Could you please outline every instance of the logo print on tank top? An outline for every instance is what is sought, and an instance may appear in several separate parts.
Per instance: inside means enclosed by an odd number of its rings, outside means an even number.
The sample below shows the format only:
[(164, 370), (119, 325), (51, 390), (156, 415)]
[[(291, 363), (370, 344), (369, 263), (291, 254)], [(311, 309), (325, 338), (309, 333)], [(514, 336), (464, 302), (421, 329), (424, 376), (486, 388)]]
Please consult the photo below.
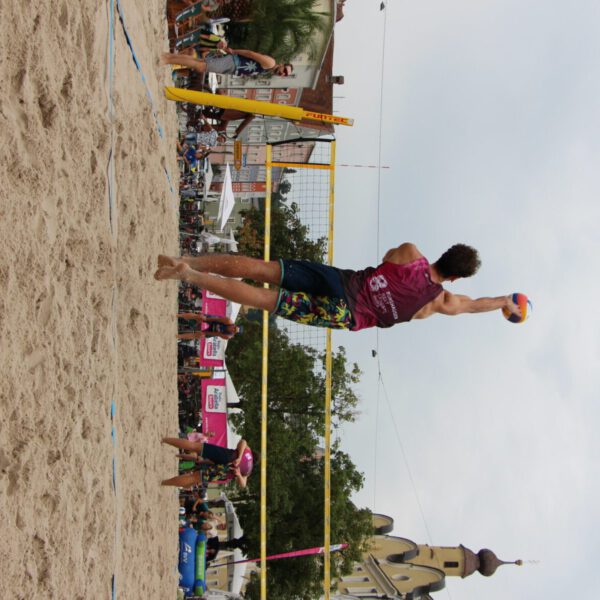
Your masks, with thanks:
[(387, 287), (388, 283), (386, 279), (383, 275), (376, 275), (370, 279), (369, 284), (371, 291), (376, 292)]

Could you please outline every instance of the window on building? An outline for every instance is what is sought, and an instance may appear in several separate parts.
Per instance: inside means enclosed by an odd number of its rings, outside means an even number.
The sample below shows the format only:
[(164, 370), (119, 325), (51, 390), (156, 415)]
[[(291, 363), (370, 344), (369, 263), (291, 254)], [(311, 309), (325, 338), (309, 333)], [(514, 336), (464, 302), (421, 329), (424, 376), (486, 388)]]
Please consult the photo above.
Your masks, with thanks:
[(445, 561), (444, 564), (444, 568), (458, 568), (459, 564), (457, 561)]
[(387, 556), (386, 560), (391, 563), (400, 563), (404, 562), (404, 554), (392, 554)]
[(346, 593), (357, 596), (361, 598), (368, 597), (378, 597), (379, 593), (377, 589), (375, 588), (351, 587), (346, 588)]

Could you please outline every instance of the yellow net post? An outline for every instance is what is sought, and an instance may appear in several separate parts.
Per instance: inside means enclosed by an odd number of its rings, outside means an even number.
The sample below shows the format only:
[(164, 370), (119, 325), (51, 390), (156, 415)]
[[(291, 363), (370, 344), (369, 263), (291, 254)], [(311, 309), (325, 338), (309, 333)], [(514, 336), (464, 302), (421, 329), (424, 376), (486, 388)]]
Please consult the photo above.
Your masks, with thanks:
[[(267, 416), (268, 404), (267, 400), (268, 378), (269, 313), (265, 310), (263, 316), (262, 378), (261, 397), (261, 457), (260, 512), (260, 594), (261, 600), (267, 600), (267, 568), (266, 564), (267, 548), (266, 540), (267, 536), (267, 513), (266, 509), (267, 493)], [(264, 259), (267, 263), (270, 259), (271, 198), (272, 183), (271, 178), (271, 168), (272, 146), (266, 145), (266, 179)], [(265, 282), (264, 287), (268, 288), (269, 284)]]
[[(329, 328), (326, 333), (326, 356), (325, 367), (326, 371), (325, 390), (325, 439), (324, 468), (324, 579), (323, 583), (324, 591), (324, 600), (330, 600), (331, 576), (330, 561), (331, 527), (331, 412), (332, 390), (332, 333)], [(329, 188), (328, 247), (328, 264), (332, 266), (333, 260), (334, 189), (335, 179), (335, 142), (332, 142), (331, 148)]]
[(234, 97), (172, 87), (165, 87), (165, 96), (168, 100), (220, 107), (225, 109), (229, 108), (255, 114), (278, 117), (294, 121), (307, 120), (330, 123), (336, 125), (352, 126), (354, 121), (350, 118), (305, 110), (299, 107)]
[[(323, 187), (320, 193), (316, 190), (306, 195), (306, 202), (297, 200), (301, 207), (310, 205), (314, 200), (316, 208), (309, 209), (309, 216), (306, 222), (314, 238), (322, 236), (327, 238), (327, 263), (332, 266), (333, 260), (334, 193), (335, 157), (335, 142), (327, 140), (330, 150), (329, 157), (313, 162), (284, 161), (279, 158), (273, 160), (273, 145), (266, 145), (265, 252), (265, 261), (270, 259), (270, 236), (271, 198), (273, 183), (273, 167), (301, 170), (305, 173), (312, 171), (319, 181), (328, 180), (328, 185)], [(322, 328), (318, 333), (318, 339), (322, 342), (325, 337), (325, 383), (324, 490), (324, 569), (323, 582), (324, 600), (330, 600), (331, 576), (330, 556), (331, 552), (331, 426), (332, 386), (332, 337), (330, 329), (324, 335)], [(266, 568), (263, 561), (266, 551), (266, 460), (261, 461), (261, 600), (266, 600)], [(268, 316), (265, 312), (263, 327), (263, 429), (265, 437), (262, 448), (263, 456), (266, 450), (267, 381), (266, 377), (268, 333)], [(317, 348), (316, 337), (312, 335), (306, 337), (298, 331), (288, 329), (288, 334), (296, 342)], [(315, 212), (321, 216), (315, 218)], [(325, 219), (328, 223), (324, 229)], [(265, 470), (263, 485), (263, 468)]]
[[(325, 416), (324, 457), (324, 574), (323, 582), (324, 600), (330, 600), (331, 576), (330, 560), (331, 538), (331, 415), (332, 393), (332, 333), (328, 328), (325, 339)], [(277, 161), (267, 159), (272, 167), (277, 167), (323, 171), (329, 171), (328, 199), (327, 260), (328, 265), (333, 265), (334, 203), (335, 165), (335, 141), (332, 141), (330, 146), (331, 150), (329, 160), (325, 162), (306, 163)]]

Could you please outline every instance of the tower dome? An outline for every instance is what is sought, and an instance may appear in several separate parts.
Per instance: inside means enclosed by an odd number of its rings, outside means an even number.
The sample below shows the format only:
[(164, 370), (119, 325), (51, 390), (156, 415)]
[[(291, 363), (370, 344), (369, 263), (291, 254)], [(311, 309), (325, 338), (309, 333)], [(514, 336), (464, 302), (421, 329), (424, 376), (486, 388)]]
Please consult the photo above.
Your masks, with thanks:
[(472, 575), (476, 571), (485, 576), (492, 576), (496, 571), (499, 566), (506, 564), (511, 564), (522, 565), (522, 561), (518, 560), (513, 562), (509, 562), (498, 559), (494, 552), (488, 549), (481, 549), (477, 554), (462, 545), (460, 545), (464, 558), (462, 578)]
[(511, 564), (521, 565), (523, 561), (519, 560), (513, 562), (509, 562), (498, 559), (494, 552), (488, 549), (481, 549), (477, 555), (479, 559), (479, 566), (478, 571), (485, 576), (492, 576), (500, 565)]

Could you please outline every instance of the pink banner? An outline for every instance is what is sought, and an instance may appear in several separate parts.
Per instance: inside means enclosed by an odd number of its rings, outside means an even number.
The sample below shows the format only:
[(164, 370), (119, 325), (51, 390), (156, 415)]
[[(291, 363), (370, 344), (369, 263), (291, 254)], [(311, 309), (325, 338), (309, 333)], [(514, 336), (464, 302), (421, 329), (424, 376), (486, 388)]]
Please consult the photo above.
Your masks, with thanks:
[[(215, 367), (224, 367), (224, 353), (225, 345), (222, 338), (214, 337), (202, 337), (200, 343), (200, 365)], [(227, 301), (220, 297), (203, 289), (203, 298), (202, 311), (204, 315), (211, 316), (226, 316), (227, 306)], [(208, 325), (203, 324), (202, 329), (208, 327)]]
[(225, 379), (202, 379), (202, 432), (208, 436), (211, 431), (214, 435), (210, 438), (209, 442), (216, 445), (227, 447), (228, 443), (227, 434), (227, 399), (225, 383)]
[(227, 301), (219, 296), (203, 289), (202, 294), (203, 294), (202, 311), (205, 315), (218, 316), (226, 316), (227, 306)]

